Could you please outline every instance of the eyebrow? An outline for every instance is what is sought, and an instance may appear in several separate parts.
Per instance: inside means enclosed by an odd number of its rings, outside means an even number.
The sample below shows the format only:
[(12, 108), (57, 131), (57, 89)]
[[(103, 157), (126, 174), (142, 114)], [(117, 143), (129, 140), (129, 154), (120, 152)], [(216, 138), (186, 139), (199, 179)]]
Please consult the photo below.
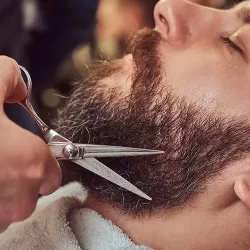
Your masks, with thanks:
[(246, 6), (244, 6), (240, 8), (237, 12), (238, 17), (246, 24), (250, 24), (250, 8)]

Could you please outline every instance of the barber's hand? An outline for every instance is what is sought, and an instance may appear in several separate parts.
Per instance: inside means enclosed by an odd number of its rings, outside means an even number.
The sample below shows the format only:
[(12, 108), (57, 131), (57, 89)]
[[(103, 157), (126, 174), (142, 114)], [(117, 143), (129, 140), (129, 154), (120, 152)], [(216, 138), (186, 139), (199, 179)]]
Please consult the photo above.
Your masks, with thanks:
[(52, 155), (46, 144), (38, 137), (20, 127), (8, 119), (3, 110), (3, 102), (17, 102), (23, 100), (27, 93), (25, 85), (22, 79), (20, 71), (16, 62), (8, 57), (0, 56), (0, 232), (4, 231), (11, 223), (23, 220), (30, 216), (35, 209), (39, 193), (45, 195), (49, 194), (56, 190), (61, 185), (61, 173), (60, 168), (56, 160)]

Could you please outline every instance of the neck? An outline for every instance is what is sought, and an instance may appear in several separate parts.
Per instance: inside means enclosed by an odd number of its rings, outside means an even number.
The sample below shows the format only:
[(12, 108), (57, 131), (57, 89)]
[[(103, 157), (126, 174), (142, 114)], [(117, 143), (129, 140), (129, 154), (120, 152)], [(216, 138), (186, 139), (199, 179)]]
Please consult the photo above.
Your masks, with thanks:
[[(188, 213), (183, 211), (182, 212), (167, 214), (156, 216), (146, 216), (142, 218), (135, 218), (127, 214), (122, 213), (114, 208), (107, 204), (98, 202), (93, 198), (91, 197), (86, 201), (85, 206), (96, 211), (104, 217), (112, 221), (117, 226), (123, 230), (136, 244), (145, 245), (154, 249), (161, 250), (161, 249), (174, 250), (186, 249), (184, 250), (204, 249), (204, 245), (202, 245), (205, 241), (207, 244), (207, 233), (203, 238), (199, 234), (198, 238), (200, 242), (199, 244), (196, 237), (197, 235), (197, 228), (191, 228), (195, 221), (197, 221), (197, 214), (192, 207), (192, 212)], [(199, 215), (200, 219), (205, 215)]]
[(193, 199), (186, 203), (182, 209), (175, 209), (164, 212), (164, 214), (156, 214), (137, 218), (128, 214), (123, 213), (109, 204), (99, 202), (89, 195), (86, 205), (87, 207), (96, 211), (105, 218), (110, 220), (121, 229), (137, 244), (147, 246), (157, 250), (212, 250), (218, 250), (225, 249), (229, 250), (242, 249), (247, 249), (239, 245), (248, 241), (249, 236), (248, 225), (249, 211), (236, 195), (232, 187), (235, 179), (225, 178), (220, 178), (207, 188), (206, 192), (198, 195)]
[[(234, 227), (228, 228), (228, 223), (235, 221), (234, 217), (230, 208), (222, 209), (221, 212), (209, 211), (203, 207), (207, 201), (202, 202), (203, 206), (200, 206), (195, 203), (182, 209), (167, 212), (167, 213), (150, 216), (146, 216), (138, 218), (123, 213), (108, 204), (103, 203), (96, 201), (93, 197), (89, 197), (84, 206), (96, 211), (105, 218), (112, 221), (117, 226), (122, 229), (124, 233), (128, 235), (134, 243), (147, 246), (157, 250), (201, 250), (199, 249), (208, 250), (235, 249), (234, 241), (236, 233)], [(235, 206), (242, 210), (241, 205), (237, 202)], [(227, 229), (225, 232), (225, 227), (226, 225)], [(230, 222), (230, 217), (233, 220)]]

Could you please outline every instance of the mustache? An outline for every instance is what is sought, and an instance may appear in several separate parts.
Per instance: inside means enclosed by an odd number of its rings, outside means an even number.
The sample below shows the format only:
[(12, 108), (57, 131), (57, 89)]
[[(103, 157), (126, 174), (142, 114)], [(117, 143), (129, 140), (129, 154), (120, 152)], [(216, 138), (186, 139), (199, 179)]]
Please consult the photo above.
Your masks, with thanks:
[[(138, 32), (128, 39), (126, 47), (126, 53), (131, 53), (133, 60), (132, 59), (133, 67), (133, 73), (131, 77), (132, 83), (132, 91), (131, 96), (134, 96), (133, 100), (139, 96), (148, 96), (148, 99), (156, 94), (156, 90), (160, 85), (162, 78), (163, 73), (162, 66), (163, 64), (160, 51), (159, 50), (159, 45), (162, 40), (161, 35), (156, 31), (149, 28), (145, 28), (138, 31)], [(92, 92), (95, 92), (95, 88), (99, 85), (99, 81), (103, 79), (111, 76), (122, 71), (120, 64), (118, 63), (116, 59), (105, 59), (107, 60), (97, 61), (91, 65), (89, 69), (89, 73), (82, 85), (86, 89), (92, 88)], [(88, 82), (86, 86), (84, 82)]]
[[(140, 69), (144, 68), (145, 70), (145, 63), (147, 67), (148, 68), (154, 68), (156, 65), (156, 60), (159, 60), (159, 53), (158, 48), (160, 43), (162, 39), (160, 33), (152, 29), (148, 28), (144, 28), (144, 29), (139, 30), (133, 37), (128, 40), (126, 53), (132, 53), (134, 61), (136, 67)], [(150, 59), (146, 61), (143, 60), (146, 59)]]
[[(161, 54), (159, 49), (162, 39), (160, 34), (156, 31), (148, 28), (143, 29), (138, 31), (130, 41), (128, 45), (128, 50), (127, 51), (131, 53), (133, 57), (133, 64), (134, 69), (132, 77), (132, 89), (130, 99), (131, 103), (138, 107), (139, 106), (143, 107), (145, 112), (147, 111), (152, 104), (155, 97), (159, 95), (162, 90), (163, 78), (163, 63)], [(145, 99), (148, 99), (148, 102), (145, 102)]]

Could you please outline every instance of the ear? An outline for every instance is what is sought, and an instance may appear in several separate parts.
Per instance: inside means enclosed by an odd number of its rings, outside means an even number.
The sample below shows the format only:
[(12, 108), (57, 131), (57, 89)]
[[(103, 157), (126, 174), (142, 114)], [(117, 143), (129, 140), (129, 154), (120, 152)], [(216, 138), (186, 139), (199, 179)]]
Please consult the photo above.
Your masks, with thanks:
[(241, 176), (242, 177), (238, 177), (235, 181), (234, 188), (235, 193), (242, 202), (249, 208), (250, 208), (250, 178), (245, 177)]

